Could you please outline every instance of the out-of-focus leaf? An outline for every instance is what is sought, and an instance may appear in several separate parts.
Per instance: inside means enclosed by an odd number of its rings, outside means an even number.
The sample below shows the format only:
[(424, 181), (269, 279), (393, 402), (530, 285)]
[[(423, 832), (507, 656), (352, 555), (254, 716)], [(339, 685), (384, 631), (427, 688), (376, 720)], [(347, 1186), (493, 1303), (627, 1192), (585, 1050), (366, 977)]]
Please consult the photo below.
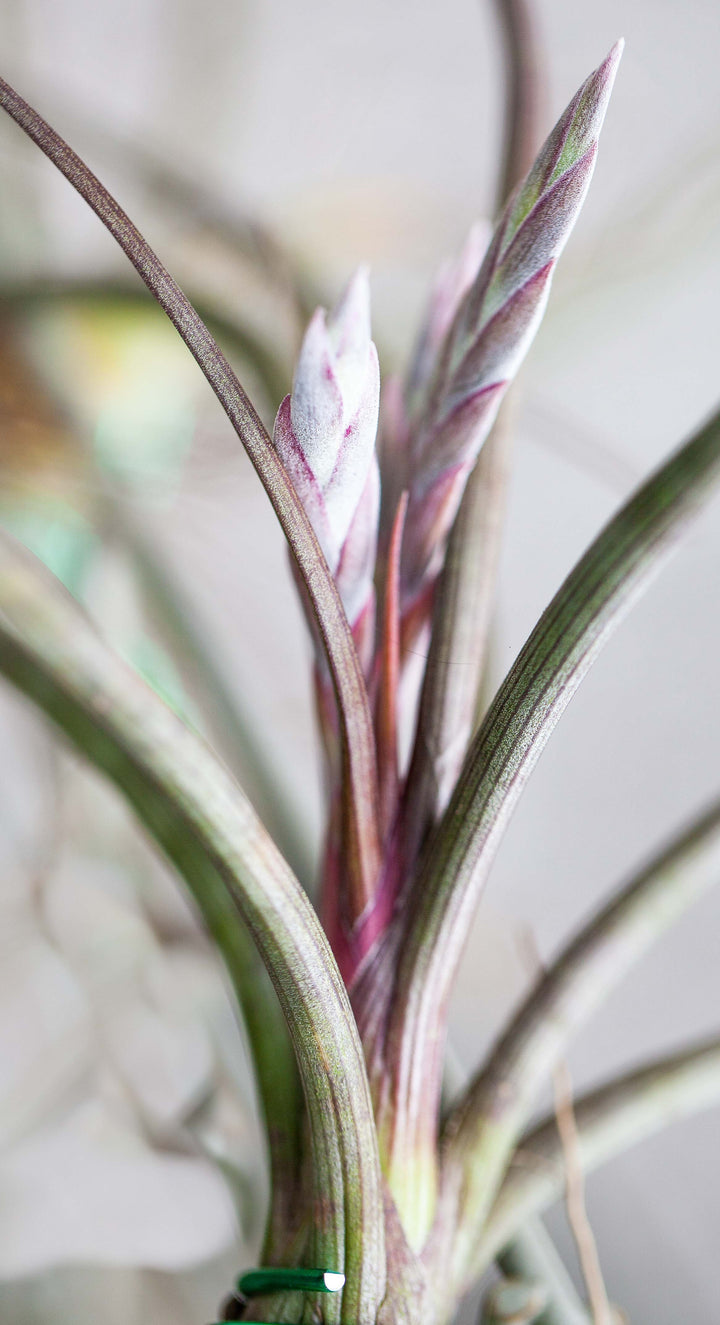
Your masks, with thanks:
[[(579, 1133), (580, 1159), (585, 1174), (674, 1122), (720, 1104), (720, 1041), (714, 1040), (636, 1069), (574, 1101), (573, 1109)], [(524, 1138), (518, 1155), (503, 1184), (476, 1252), (472, 1273), (479, 1273), (529, 1217), (552, 1204), (562, 1194), (565, 1178), (564, 1152), (557, 1133), (555, 1117), (545, 1119)]]
[(0, 503), (0, 525), (16, 537), (40, 559), (76, 598), (81, 598), (89, 566), (98, 546), (97, 536), (88, 521), (72, 507), (58, 498), (44, 498), (39, 494), (32, 498), (18, 496), (16, 500), (5, 496)]

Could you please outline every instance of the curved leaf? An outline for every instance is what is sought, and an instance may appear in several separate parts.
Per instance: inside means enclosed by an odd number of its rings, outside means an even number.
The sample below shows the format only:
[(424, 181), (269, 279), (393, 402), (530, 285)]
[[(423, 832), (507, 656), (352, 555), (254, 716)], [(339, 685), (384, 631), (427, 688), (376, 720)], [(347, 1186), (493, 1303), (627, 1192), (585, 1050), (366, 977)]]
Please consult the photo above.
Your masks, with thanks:
[(0, 79), (0, 105), (60, 170), (112, 234), (179, 333), (204, 374), (249, 455), (277, 515), (306, 588), (327, 657), (338, 706), (343, 749), (344, 799), (347, 868), (358, 881), (357, 889), (370, 895), (377, 881), (380, 857), (377, 782), (373, 733), (364, 679), (350, 630), (335, 584), (307, 515), (257, 413), (208, 328), (127, 215), (79, 157), (39, 115), (4, 80)]
[(429, 847), (406, 914), (398, 917), (397, 928), (407, 927), (401, 941), (402, 959), (389, 1004), (391, 1011), (385, 1044), (391, 1072), (384, 1122), (390, 1141), (390, 1153), (401, 1170), (415, 1157), (434, 1153), (444, 1034), (439, 1025), (481, 890), (512, 812), (550, 734), (611, 633), (648, 584), (661, 559), (708, 496), (720, 475), (720, 417), (719, 413), (640, 488), (595, 540), (550, 603), (503, 683), (467, 755), (459, 782)]
[(575, 1033), (643, 954), (710, 886), (720, 881), (720, 801), (646, 868), (583, 928), (536, 984), (508, 1026), (481, 1072), (475, 1077), (446, 1121), (442, 1176), (443, 1200), (455, 1209), (459, 1227), (453, 1239), (453, 1259), (460, 1265), (470, 1243), (475, 1241), (492, 1202), (513, 1148), (531, 1113), (538, 1094)]
[[(122, 790), (151, 834), (182, 873), (240, 989), (254, 1049), (258, 1054), (265, 1105), (273, 1114), (273, 1067), (279, 1046), (267, 1021), (267, 1003), (244, 963), (246, 949), (239, 920), (247, 927), (274, 985), (292, 1038), (305, 1093), (314, 1152), (316, 1253), (319, 1263), (346, 1273), (347, 1284), (342, 1303), (342, 1320), (373, 1319), (384, 1290), (383, 1220), (377, 1148), (363, 1055), (346, 994), (331, 952), (310, 903), (240, 789), (210, 751), (100, 639), (76, 603), (36, 560), (6, 537), (0, 535), (0, 670), (52, 717), (82, 752)], [(340, 1308), (329, 1306), (325, 1318)]]
[[(714, 1040), (645, 1066), (619, 1078), (574, 1101), (574, 1113), (579, 1132), (580, 1156), (583, 1172), (588, 1173), (672, 1123), (720, 1103), (720, 1040)], [(511, 1169), (496, 1202), (473, 1263), (472, 1276), (479, 1275), (525, 1220), (554, 1202), (562, 1193), (565, 1181), (564, 1157), (554, 1117), (547, 1119), (524, 1138), (516, 1167)]]

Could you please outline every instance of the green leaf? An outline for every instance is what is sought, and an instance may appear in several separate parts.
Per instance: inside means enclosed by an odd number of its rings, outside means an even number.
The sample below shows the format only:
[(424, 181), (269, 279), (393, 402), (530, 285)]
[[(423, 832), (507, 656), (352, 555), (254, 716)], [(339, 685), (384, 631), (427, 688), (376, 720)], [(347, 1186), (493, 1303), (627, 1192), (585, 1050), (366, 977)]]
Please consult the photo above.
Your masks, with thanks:
[[(307, 898), (238, 786), (209, 750), (98, 637), (79, 606), (32, 557), (5, 535), (0, 536), (0, 670), (52, 717), (89, 760), (106, 773), (127, 798), (148, 830), (183, 875), (240, 991), (269, 1121), (277, 1119), (284, 1130), (297, 1124), (288, 1099), (275, 1100), (282, 1050), (273, 1003), (265, 998), (248, 957), (244, 925), (250, 933), (275, 988), (293, 1042), (306, 1098), (314, 1156), (315, 1198), (313, 1217), (318, 1263), (347, 1274), (347, 1286), (342, 1299), (342, 1321), (373, 1319), (384, 1290), (383, 1220), (378, 1155), (363, 1054), (345, 990), (324, 935)], [(326, 1320), (339, 1319), (339, 1307), (326, 1309)]]
[[(720, 1104), (720, 1040), (714, 1040), (652, 1063), (608, 1083), (573, 1102), (579, 1137), (579, 1160), (586, 1175), (619, 1154), (679, 1120)], [(496, 1202), (481, 1241), (477, 1244), (472, 1276), (479, 1275), (528, 1218), (554, 1203), (563, 1192), (565, 1181), (564, 1158), (554, 1116), (543, 1121), (523, 1139), (517, 1166), (511, 1169)]]
[(505, 680), (468, 752), (456, 789), (427, 850), (425, 861), (408, 906), (397, 922), (402, 958), (389, 1003), (391, 1010), (386, 1039), (391, 1059), (385, 1125), (392, 1138), (391, 1156), (401, 1172), (414, 1156), (432, 1154), (441, 1084), (443, 1034), (437, 1020), (443, 1016), (471, 920), (508, 820), (551, 732), (610, 635), (646, 587), (664, 555), (708, 497), (720, 475), (720, 413), (639, 489), (596, 539), (550, 603)]
[(494, 602), (496, 574), (501, 538), (509, 463), (508, 426), (505, 414), (500, 415), (470, 477), (450, 538), (444, 568), (437, 587), (429, 654), (424, 677), (414, 745), (403, 803), (403, 854), (407, 870), (414, 864), (425, 837), (445, 809), (463, 761), (475, 719), (480, 680), (485, 663)]
[(369, 895), (376, 885), (380, 862), (377, 779), (374, 739), (364, 678), (345, 613), (313, 528), (257, 413), (208, 328), (127, 215), (80, 158), (39, 115), (4, 80), (0, 79), (0, 105), (60, 170), (112, 234), (182, 338), (204, 374), (249, 455), (283, 528), (308, 596), (327, 658), (338, 705), (343, 761), (346, 868), (357, 884), (357, 892)]
[(442, 1177), (442, 1201), (446, 1220), (452, 1217), (459, 1224), (452, 1237), (452, 1254), (458, 1278), (462, 1278), (467, 1253), (478, 1237), (514, 1147), (535, 1105), (538, 1093), (561, 1058), (569, 1041), (629, 970), (694, 901), (720, 879), (720, 805), (719, 801), (612, 899), (568, 944), (546, 973), (540, 977), (502, 1035), (482, 1070), (472, 1081), (445, 1123)]

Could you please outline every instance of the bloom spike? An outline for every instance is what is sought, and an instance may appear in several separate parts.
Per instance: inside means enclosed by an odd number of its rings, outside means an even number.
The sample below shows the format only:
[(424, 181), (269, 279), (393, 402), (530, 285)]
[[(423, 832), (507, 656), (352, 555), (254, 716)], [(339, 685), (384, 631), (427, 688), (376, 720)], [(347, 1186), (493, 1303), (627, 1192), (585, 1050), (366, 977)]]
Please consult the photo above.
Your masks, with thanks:
[(501, 217), (479, 272), (462, 300), (444, 340), (422, 412), (414, 412), (414, 424), (409, 446), (409, 502), (403, 551), (402, 578), (403, 615), (416, 629), (429, 604), (429, 590), (441, 567), (446, 540), (470, 472), (493, 423), (506, 388), (522, 362), (544, 313), (554, 268), (579, 213), (593, 173), (598, 140), (623, 45), (621, 40), (580, 88), (542, 148), (529, 173), (512, 194)]
[(478, 221), (473, 224), (457, 258), (443, 263), (438, 273), (415, 349), (408, 379), (407, 395), (408, 405), (411, 410), (421, 397), (422, 390), (430, 381), (436, 366), (439, 351), (456, 314), (460, 304), (475, 280), (491, 236), (491, 228), (488, 222)]
[(402, 493), (396, 512), (389, 546), (385, 579), (384, 612), (380, 650), (377, 714), (377, 741), (381, 829), (386, 836), (391, 828), (396, 810), (399, 784), (398, 755), (398, 716), (397, 711), (400, 664), (399, 651), (400, 640), (399, 623), (399, 564), (408, 494)]

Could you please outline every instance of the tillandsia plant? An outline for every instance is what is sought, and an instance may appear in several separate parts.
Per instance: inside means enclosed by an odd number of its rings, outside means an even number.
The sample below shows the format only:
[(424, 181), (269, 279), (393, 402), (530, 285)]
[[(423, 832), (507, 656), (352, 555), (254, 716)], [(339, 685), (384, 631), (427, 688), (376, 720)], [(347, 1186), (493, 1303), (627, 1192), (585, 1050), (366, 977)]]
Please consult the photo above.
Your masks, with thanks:
[[(245, 794), (214, 753), (103, 641), (77, 603), (29, 553), (5, 534), (0, 543), (0, 668), (118, 788), (181, 875), (227, 968), (250, 1043), (267, 1138), (271, 1195), (261, 1260), (269, 1272), (246, 1277), (224, 1312), (226, 1318), (359, 1324), (445, 1321), (494, 1260), (504, 1273), (484, 1303), (485, 1322), (611, 1320), (603, 1294), (583, 1306), (536, 1217), (561, 1192), (570, 1162), (567, 1136), (552, 1118), (529, 1127), (538, 1096), (577, 1030), (640, 955), (720, 875), (720, 802), (715, 803), (614, 896), (542, 974), (471, 1081), (447, 1101), (443, 1094), (448, 1001), (468, 928), (508, 819), (547, 739), (604, 643), (720, 478), (720, 414), (711, 419), (639, 488), (596, 539), (556, 593), (474, 731), (503, 493), (507, 424), (498, 410), (543, 317), (553, 273), (588, 190), (621, 49), (620, 42), (580, 88), (534, 159), (529, 154), (528, 109), (533, 87), (517, 82), (498, 221), (491, 235), (478, 228), (437, 282), (405, 381), (391, 381), (381, 410), (378, 356), (371, 338), (368, 277), (360, 268), (332, 312), (316, 311), (305, 332), (290, 393), (279, 405), (271, 438), (208, 328), (125, 213), (68, 145), (3, 81), (1, 105), (83, 196), (116, 239), (196, 359), (257, 470), (285, 533), (314, 644), (317, 711), (324, 744), (328, 819), (320, 892), (321, 919)], [(587, 1170), (669, 1120), (720, 1099), (720, 1041), (647, 1066), (575, 1102), (574, 1159)], [(406, 672), (407, 653), (421, 641), (429, 656), (419, 696)], [(501, 5), (516, 56), (524, 10), (515, 2)], [(399, 731), (414, 737), (407, 768), (399, 758)]]

